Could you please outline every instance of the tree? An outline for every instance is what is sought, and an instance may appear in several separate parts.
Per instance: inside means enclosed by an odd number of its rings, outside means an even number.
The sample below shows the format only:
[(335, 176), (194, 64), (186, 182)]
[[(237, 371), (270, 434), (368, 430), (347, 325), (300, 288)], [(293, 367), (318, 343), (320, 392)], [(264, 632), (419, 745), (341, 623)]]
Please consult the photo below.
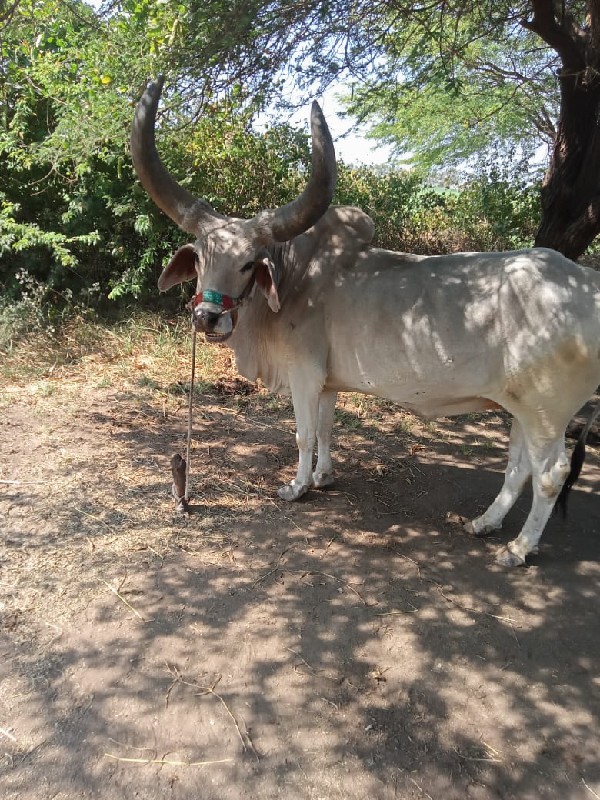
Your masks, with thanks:
[[(542, 217), (535, 237), (535, 245), (553, 247), (576, 260), (600, 232), (600, 5), (596, 2), (557, 2), (553, 0), (532, 0), (519, 6), (501, 3), (470, 5), (461, 2), (429, 4), (430, 21), (425, 20), (414, 7), (410, 27), (420, 34), (417, 51), (404, 40), (397, 63), (386, 51), (387, 64), (406, 71), (409, 79), (395, 89), (374, 79), (364, 85), (355, 108), (364, 100), (364, 114), (379, 90), (383, 90), (383, 108), (408, 100), (411, 105), (398, 108), (395, 123), (380, 125), (379, 132), (407, 146), (411, 139), (431, 163), (448, 153), (449, 144), (454, 150), (454, 160), (468, 156), (475, 148), (481, 151), (502, 144), (530, 153), (536, 141), (549, 141), (551, 154), (541, 192)], [(422, 130), (417, 128), (421, 110), (424, 123)]]
[[(551, 141), (552, 154), (542, 190), (542, 216), (535, 244), (551, 246), (576, 259), (600, 231), (600, 4), (594, 0), (531, 0), (513, 4), (502, 0), (484, 0), (475, 4), (461, 0), (427, 0), (418, 3), (401, 0), (301, 0), (295, 4), (284, 0), (188, 0), (180, 19), (180, 50), (172, 56), (182, 73), (217, 92), (235, 84), (263, 102), (278, 92), (284, 96), (292, 86), (310, 94), (342, 76), (356, 87), (352, 109), (366, 117), (375, 113), (385, 124), (378, 131), (392, 138), (395, 129), (399, 144), (427, 151), (430, 163), (456, 145), (459, 158), (473, 152), (474, 142), (496, 141), (530, 150), (536, 136)], [(422, 131), (418, 125), (420, 114), (424, 121)]]
[(458, 13), (449, 20), (446, 13), (439, 17), (412, 21), (412, 37), (405, 29), (404, 34), (413, 44), (404, 46), (400, 56), (386, 57), (388, 73), (399, 78), (382, 80), (377, 72), (355, 86), (347, 102), (350, 111), (373, 125), (373, 134), (393, 145), (398, 154), (410, 154), (407, 160), (419, 168), (439, 171), (445, 175), (453, 171), (465, 173), (485, 162), (503, 160), (508, 165), (518, 163), (519, 171), (543, 144), (550, 148), (556, 133), (553, 121), (558, 113), (558, 95), (552, 67), (555, 58), (550, 49), (541, 45), (537, 36), (516, 23), (499, 30), (498, 20), (473, 20), (474, 12), (470, 10), (468, 19)]
[(553, 3), (548, 0), (533, 0), (533, 12), (523, 22), (524, 26), (534, 32), (558, 54), (561, 63), (557, 73), (560, 90), (560, 110), (551, 160), (542, 189), (542, 220), (536, 236), (535, 244), (553, 247), (576, 259), (600, 231), (600, 5), (593, 1), (573, 4), (567, 11), (564, 4)]
[[(71, 298), (94, 300), (154, 296), (162, 264), (182, 241), (182, 234), (160, 213), (139, 186), (132, 167), (128, 143), (134, 103), (153, 71), (174, 71), (169, 59), (177, 36), (183, 7), (146, 0), (134, 0), (102, 18), (82, 0), (20, 0), (6, 17), (0, 17), (0, 312), (6, 301), (30, 298), (35, 309), (59, 307)], [(234, 86), (229, 89), (227, 101), (211, 96), (204, 109), (207, 113), (197, 121), (197, 92), (188, 91), (189, 76), (172, 77), (158, 132), (166, 163), (194, 190), (226, 213), (250, 216), (266, 206), (281, 206), (301, 190), (310, 157), (307, 134), (284, 125), (273, 125), (261, 134), (252, 129), (253, 110), (242, 111)]]

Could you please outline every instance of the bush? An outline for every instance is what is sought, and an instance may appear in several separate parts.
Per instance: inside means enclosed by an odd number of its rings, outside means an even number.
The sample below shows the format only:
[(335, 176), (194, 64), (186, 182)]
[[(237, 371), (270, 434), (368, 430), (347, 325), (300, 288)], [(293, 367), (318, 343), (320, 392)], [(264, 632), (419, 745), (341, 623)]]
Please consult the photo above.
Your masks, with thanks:
[(449, 188), (431, 186), (415, 172), (381, 172), (365, 167), (356, 169), (341, 165), (336, 201), (356, 205), (368, 212), (375, 222), (375, 245), (400, 251), (428, 254), (468, 251), (503, 250), (531, 246), (539, 216), (539, 189), (537, 185), (510, 181), (495, 171), (475, 176), (461, 187)]

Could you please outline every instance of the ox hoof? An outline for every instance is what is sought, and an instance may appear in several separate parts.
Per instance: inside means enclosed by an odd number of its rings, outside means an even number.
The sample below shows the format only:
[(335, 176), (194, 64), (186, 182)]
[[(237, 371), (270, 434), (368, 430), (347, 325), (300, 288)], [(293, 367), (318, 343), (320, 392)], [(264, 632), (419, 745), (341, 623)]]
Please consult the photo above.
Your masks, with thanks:
[(290, 483), (283, 486), (278, 489), (278, 496), (282, 499), (290, 502), (295, 501), (307, 493), (309, 488), (307, 485), (299, 485), (294, 483)]
[(333, 473), (314, 472), (312, 478), (313, 486), (317, 488), (323, 488), (332, 485), (334, 482), (334, 478)]
[(476, 519), (471, 521), (466, 522), (463, 527), (468, 534), (478, 537), (483, 537), (493, 532), (501, 529), (500, 525), (483, 524)]
[(503, 547), (498, 553), (495, 560), (498, 565), (505, 567), (516, 567), (525, 565), (525, 559), (511, 551), (508, 547)]

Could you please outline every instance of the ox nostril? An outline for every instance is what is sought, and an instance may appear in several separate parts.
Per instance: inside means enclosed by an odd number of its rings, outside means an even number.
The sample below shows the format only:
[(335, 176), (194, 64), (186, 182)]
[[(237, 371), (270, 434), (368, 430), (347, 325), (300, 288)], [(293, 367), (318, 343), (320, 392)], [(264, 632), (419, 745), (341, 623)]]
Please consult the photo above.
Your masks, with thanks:
[(196, 318), (199, 323), (204, 330), (210, 330), (214, 328), (217, 324), (220, 318), (220, 314), (216, 312), (204, 310), (196, 310)]

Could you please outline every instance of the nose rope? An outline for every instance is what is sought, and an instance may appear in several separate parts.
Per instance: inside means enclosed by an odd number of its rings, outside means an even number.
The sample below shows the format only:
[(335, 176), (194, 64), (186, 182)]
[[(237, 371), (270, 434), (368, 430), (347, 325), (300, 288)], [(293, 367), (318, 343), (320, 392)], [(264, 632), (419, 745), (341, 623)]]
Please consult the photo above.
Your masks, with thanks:
[[(254, 277), (252, 277), (239, 297), (235, 299), (213, 290), (208, 290), (201, 292), (194, 296), (187, 306), (192, 313), (192, 326), (191, 371), (188, 404), (188, 412), (186, 446), (186, 458), (184, 462), (184, 488), (182, 497), (174, 481), (173, 488), (173, 494), (178, 503), (177, 508), (179, 512), (189, 513), (190, 485), (191, 450), (193, 431), (193, 405), (196, 357), (196, 328), (194, 324), (193, 313), (196, 306), (202, 302), (209, 302), (222, 307), (221, 315), (231, 312), (241, 306), (243, 302), (249, 295), (254, 283)], [(174, 479), (176, 471), (173, 467), (173, 473)]]
[(192, 324), (192, 341), (191, 364), (191, 370), (188, 409), (188, 424), (187, 429), (186, 452), (185, 487), (184, 498), (186, 506), (189, 502), (190, 494), (190, 474), (191, 452), (191, 446), (193, 430), (193, 401), (195, 374), (196, 352), (196, 330)]
[(177, 505), (175, 510), (179, 513), (189, 513), (191, 449), (193, 430), (193, 404), (196, 358), (196, 330), (192, 319), (191, 373), (189, 386), (186, 449), (186, 458), (184, 459), (177, 453), (172, 456), (171, 463), (172, 474), (173, 480), (172, 493)]

